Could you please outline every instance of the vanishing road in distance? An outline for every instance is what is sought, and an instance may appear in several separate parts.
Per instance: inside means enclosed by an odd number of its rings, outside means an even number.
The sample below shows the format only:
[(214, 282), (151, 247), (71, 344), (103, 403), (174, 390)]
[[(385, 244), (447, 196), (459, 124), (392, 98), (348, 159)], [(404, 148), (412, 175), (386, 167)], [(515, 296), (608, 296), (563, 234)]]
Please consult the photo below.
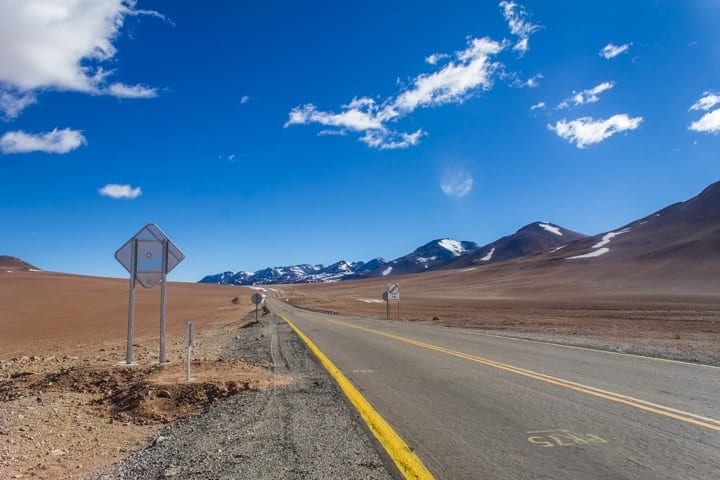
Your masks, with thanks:
[(465, 330), (382, 320), (328, 315), (300, 310), (275, 300), (268, 300), (271, 309), (289, 318), (352, 382), (438, 479), (694, 479), (717, 480), (720, 476), (720, 368), (498, 337)]

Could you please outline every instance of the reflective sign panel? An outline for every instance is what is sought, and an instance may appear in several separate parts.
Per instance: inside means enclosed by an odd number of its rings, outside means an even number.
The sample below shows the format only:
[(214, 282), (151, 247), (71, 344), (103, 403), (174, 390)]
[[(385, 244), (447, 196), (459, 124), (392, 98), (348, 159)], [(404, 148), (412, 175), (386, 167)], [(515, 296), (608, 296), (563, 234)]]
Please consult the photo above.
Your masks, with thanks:
[(162, 280), (163, 250), (163, 243), (167, 240), (167, 263), (166, 274), (174, 269), (185, 257), (184, 253), (167, 237), (157, 225), (149, 223), (115, 252), (115, 258), (132, 274), (132, 255), (133, 243), (137, 239), (137, 252), (136, 279), (146, 288), (151, 288)]

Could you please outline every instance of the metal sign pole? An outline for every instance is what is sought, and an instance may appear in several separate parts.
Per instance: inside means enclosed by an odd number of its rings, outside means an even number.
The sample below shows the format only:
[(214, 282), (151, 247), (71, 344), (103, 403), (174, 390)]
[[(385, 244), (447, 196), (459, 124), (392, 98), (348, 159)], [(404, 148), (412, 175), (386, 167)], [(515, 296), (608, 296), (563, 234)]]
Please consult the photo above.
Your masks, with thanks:
[(255, 307), (255, 321), (258, 322), (258, 304), (256, 304)]
[(187, 370), (186, 381), (190, 383), (191, 377), (191, 361), (193, 345), (193, 322), (187, 322), (186, 325), (187, 347)]
[(164, 239), (162, 242), (162, 263), (161, 298), (160, 336), (160, 340), (159, 363), (162, 364), (166, 362), (165, 355), (165, 343), (166, 321), (166, 304), (167, 282), (168, 250), (168, 240)]
[(137, 266), (137, 240), (133, 240), (131, 247), (131, 271), (129, 287), (129, 301), (128, 324), (126, 355), (126, 364), (128, 365), (132, 364), (133, 356), (133, 345), (134, 323), (135, 295), (135, 285)]
[(385, 297), (386, 305), (386, 320), (389, 321), (390, 319), (389, 295), (388, 295), (386, 291), (386, 299)]
[(400, 302), (398, 299), (397, 306), (397, 311), (398, 317), (398, 321), (400, 321)]

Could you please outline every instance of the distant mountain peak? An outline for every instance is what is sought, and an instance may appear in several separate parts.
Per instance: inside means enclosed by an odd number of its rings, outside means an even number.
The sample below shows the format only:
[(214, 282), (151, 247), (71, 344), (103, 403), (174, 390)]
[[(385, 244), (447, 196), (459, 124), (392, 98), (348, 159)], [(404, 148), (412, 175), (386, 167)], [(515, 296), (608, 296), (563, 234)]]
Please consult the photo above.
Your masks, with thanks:
[(5, 255), (0, 255), (0, 269), (28, 270), (39, 270), (38, 268), (19, 258), (11, 256)]

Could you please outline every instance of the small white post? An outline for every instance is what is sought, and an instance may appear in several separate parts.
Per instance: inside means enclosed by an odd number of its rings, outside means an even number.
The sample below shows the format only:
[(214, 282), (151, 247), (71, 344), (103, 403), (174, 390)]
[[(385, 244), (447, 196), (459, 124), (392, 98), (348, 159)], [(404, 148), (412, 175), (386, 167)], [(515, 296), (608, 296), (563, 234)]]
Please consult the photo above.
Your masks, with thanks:
[(191, 377), (191, 366), (193, 343), (193, 322), (186, 322), (186, 333), (187, 341), (186, 339), (187, 351), (187, 370), (186, 381), (190, 383)]

